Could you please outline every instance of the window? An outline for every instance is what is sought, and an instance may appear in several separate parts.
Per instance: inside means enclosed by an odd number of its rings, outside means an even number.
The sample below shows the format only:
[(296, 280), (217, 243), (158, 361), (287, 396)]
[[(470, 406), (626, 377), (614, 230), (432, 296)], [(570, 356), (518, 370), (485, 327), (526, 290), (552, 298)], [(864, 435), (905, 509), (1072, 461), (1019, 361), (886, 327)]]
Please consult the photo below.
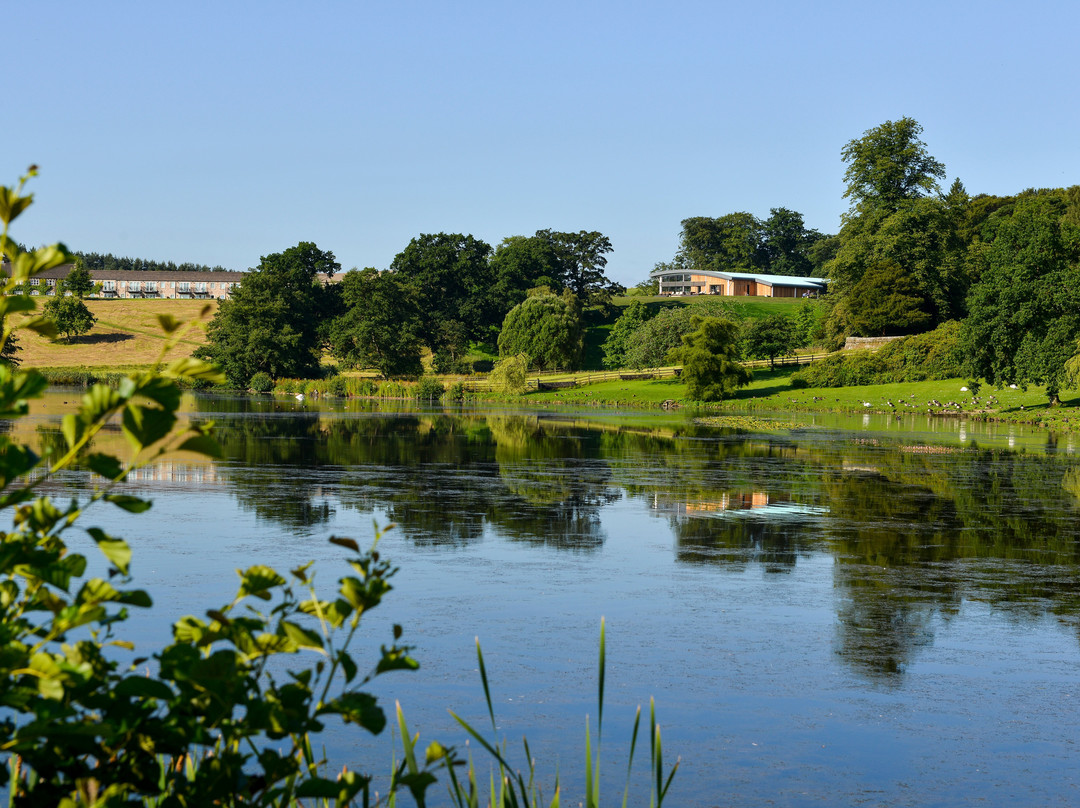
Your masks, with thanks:
[(40, 279), (36, 278), (32, 278), (30, 281), (31, 286), (39, 286), (40, 284)]
[(151, 292), (156, 292), (159, 284), (155, 281), (147, 281), (145, 285), (146, 291)]
[(116, 287), (116, 282), (113, 280), (104, 280), (102, 287), (103, 291), (115, 291)]
[(196, 285), (196, 293), (205, 293), (207, 290), (207, 284), (204, 282), (197, 282)]
[(179, 282), (179, 291), (182, 293), (188, 293), (190, 290), (190, 282)]
[(128, 284), (128, 291), (132, 293), (136, 293), (141, 291), (141, 281), (129, 281)]

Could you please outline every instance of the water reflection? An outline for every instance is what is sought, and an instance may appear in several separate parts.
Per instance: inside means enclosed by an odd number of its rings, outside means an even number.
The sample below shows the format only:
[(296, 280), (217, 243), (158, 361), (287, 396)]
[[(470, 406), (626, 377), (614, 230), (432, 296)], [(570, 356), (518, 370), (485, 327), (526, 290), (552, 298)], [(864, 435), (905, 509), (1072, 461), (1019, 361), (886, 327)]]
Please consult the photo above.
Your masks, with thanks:
[[(1021, 619), (1052, 613), (1075, 622), (1080, 614), (1080, 464), (1070, 448), (1042, 435), (1014, 452), (973, 425), (934, 437), (897, 429), (780, 431), (761, 435), (699, 426), (686, 415), (603, 420), (520, 412), (423, 412), (403, 406), (397, 414), (353, 404), (337, 408), (271, 400), (207, 399), (193, 403), (195, 417), (214, 417), (225, 458), (214, 466), (180, 463), (156, 468), (141, 484), (224, 485), (243, 509), (296, 532), (321, 533), (339, 509), (386, 516), (417, 546), (454, 549), (492, 538), (593, 554), (610, 542), (604, 514), (620, 500), (640, 513), (641, 525), (667, 525), (677, 563), (734, 572), (790, 573), (809, 558), (831, 559), (836, 616), (835, 649), (851, 670), (873, 678), (895, 682), (934, 636), (934, 626), (974, 599)], [(54, 430), (44, 429), (39, 441), (47, 446)]]

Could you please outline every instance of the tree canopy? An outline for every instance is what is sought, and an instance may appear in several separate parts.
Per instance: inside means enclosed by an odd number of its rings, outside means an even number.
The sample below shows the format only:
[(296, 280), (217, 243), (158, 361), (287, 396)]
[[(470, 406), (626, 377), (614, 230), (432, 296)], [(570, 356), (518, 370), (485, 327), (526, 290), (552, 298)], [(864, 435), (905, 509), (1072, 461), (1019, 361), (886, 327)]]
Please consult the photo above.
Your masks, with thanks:
[(580, 363), (582, 348), (582, 333), (581, 306), (576, 296), (566, 289), (560, 297), (545, 291), (531, 296), (507, 313), (498, 339), (500, 356), (528, 355), (531, 366), (543, 369), (550, 368), (577, 369)]
[(393, 273), (367, 268), (361, 271), (353, 270), (344, 275), (340, 290), (343, 313), (336, 318), (330, 330), (330, 338), (333, 354), (350, 367), (377, 368), (384, 377), (417, 376), (422, 373), (421, 354), (423, 345), (421, 313), (416, 301), (415, 290), (401, 278)]
[(469, 339), (487, 340), (501, 321), (499, 309), (492, 295), (494, 276), (489, 260), (491, 246), (471, 235), (439, 233), (421, 235), (413, 239), (393, 260), (390, 269), (414, 290), (423, 323), (423, 339), (432, 351), (447, 349), (455, 356), (466, 349)]
[(754, 374), (739, 363), (739, 326), (730, 320), (694, 315), (691, 322), (695, 330), (683, 336), (681, 346), (671, 352), (671, 359), (682, 363), (682, 378), (687, 384), (687, 391), (690, 398), (702, 401), (718, 401), (728, 397), (737, 389), (751, 382)]
[(843, 196), (851, 201), (853, 210), (880, 207), (894, 209), (903, 201), (915, 199), (940, 190), (937, 182), (945, 177), (945, 166), (928, 153), (926, 144), (919, 138), (924, 128), (909, 116), (895, 121), (888, 121), (865, 132), (862, 137), (849, 141), (840, 152), (847, 167), (844, 177), (846, 187)]
[(1066, 363), (1075, 352), (1080, 332), (1080, 228), (1063, 218), (1066, 208), (1063, 198), (1044, 195), (1030, 195), (1017, 200), (1013, 216), (1001, 222), (992, 241), (979, 257), (984, 264), (979, 282), (973, 287), (968, 301), (969, 315), (964, 324), (963, 344), (971, 373), (994, 384), (1045, 384), (1049, 399), (1054, 404), (1067, 378)]
[(60, 294), (47, 300), (43, 309), (45, 315), (55, 323), (58, 332), (67, 340), (85, 333), (91, 330), (96, 322), (96, 318), (79, 296), (68, 297)]
[(325, 327), (337, 312), (337, 291), (324, 282), (341, 269), (332, 252), (322, 251), (312, 242), (303, 242), (282, 252), (263, 256), (258, 267), (246, 275), (240, 286), (233, 291), (230, 299), (223, 300), (207, 330), (208, 342), (199, 354), (221, 365), (231, 385), (245, 388), (253, 374), (262, 370), (275, 379), (285, 377), (311, 378), (319, 374), (321, 351), (325, 338)]

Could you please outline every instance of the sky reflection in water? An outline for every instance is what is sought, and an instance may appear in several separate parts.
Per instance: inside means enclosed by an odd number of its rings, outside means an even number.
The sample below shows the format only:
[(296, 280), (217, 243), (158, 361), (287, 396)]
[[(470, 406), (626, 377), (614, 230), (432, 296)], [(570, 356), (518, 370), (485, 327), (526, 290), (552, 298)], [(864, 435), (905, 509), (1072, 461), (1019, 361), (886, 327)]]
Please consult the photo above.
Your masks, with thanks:
[[(557, 763), (570, 798), (577, 787), (584, 714), (594, 714), (596, 639), (601, 614), (608, 620), (607, 792), (620, 794), (633, 707), (656, 696), (668, 754), (684, 758), (674, 791), (680, 805), (802, 804), (959, 805), (982, 799), (994, 804), (1066, 805), (1080, 801), (1073, 764), (1079, 727), (1080, 460), (1070, 442), (1012, 428), (945, 422), (805, 417), (811, 428), (755, 434), (695, 426), (689, 415), (544, 414), (501, 411), (383, 413), (358, 404), (319, 405), (212, 398), (192, 404), (195, 414), (217, 421), (226, 459), (211, 466), (180, 461), (146, 472), (132, 487), (153, 494), (156, 534), (124, 514), (97, 514), (135, 546), (137, 579), (157, 594), (160, 613), (135, 625), (150, 646), (168, 620), (229, 598), (237, 568), (258, 561), (284, 567), (315, 558), (328, 581), (338, 574), (330, 533), (370, 540), (374, 523), (396, 523), (383, 548), (402, 568), (385, 614), (372, 616), (371, 643), (385, 642), (391, 622), (402, 623), (423, 668), (379, 684), (380, 695), (399, 699), (424, 738), (461, 739), (445, 714), (447, 706), (479, 721), (483, 714), (472, 643), (481, 637), (504, 734), (515, 743), (524, 732), (549, 773)], [(379, 770), (385, 746), (335, 732), (332, 754)]]

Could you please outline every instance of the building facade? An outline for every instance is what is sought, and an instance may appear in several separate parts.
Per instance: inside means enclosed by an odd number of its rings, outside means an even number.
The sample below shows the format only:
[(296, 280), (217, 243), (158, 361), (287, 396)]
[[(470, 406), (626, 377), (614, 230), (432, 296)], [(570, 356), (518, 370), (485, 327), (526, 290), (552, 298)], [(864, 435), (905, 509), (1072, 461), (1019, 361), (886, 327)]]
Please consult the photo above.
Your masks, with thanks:
[[(228, 299), (233, 289), (239, 286), (246, 273), (233, 271), (210, 272), (188, 271), (177, 271), (89, 270), (93, 281), (101, 284), (101, 290), (89, 297), (125, 299), (167, 298), (210, 299)], [(64, 265), (42, 272), (30, 280), (30, 294), (35, 295), (48, 295), (55, 294), (57, 286), (71, 271), (72, 265)], [(3, 265), (4, 275), (8, 274), (9, 268), (6, 261)]]
[(659, 294), (664, 295), (709, 295), (783, 297), (788, 298), (817, 296), (827, 290), (827, 280), (794, 276), (783, 276), (753, 273), (710, 271), (683, 271), (657, 270), (651, 273), (651, 277), (659, 281)]

